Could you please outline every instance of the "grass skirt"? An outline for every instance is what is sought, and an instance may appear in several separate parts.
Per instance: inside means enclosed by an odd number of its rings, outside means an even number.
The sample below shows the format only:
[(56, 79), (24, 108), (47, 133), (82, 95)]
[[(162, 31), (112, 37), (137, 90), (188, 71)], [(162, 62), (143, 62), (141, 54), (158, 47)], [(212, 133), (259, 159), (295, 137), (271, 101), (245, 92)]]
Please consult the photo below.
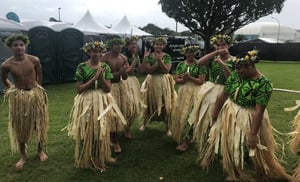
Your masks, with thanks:
[[(112, 83), (111, 92), (110, 92), (114, 99), (122, 114), (128, 123), (127, 119), (132, 116), (131, 115), (130, 107), (128, 107), (129, 104), (131, 100), (130, 101), (130, 96), (128, 88), (128, 84), (127, 80), (120, 80), (120, 82), (118, 83)], [(111, 123), (111, 132), (120, 132), (124, 131), (125, 127), (125, 126), (117, 124), (119, 123), (119, 122), (117, 117), (113, 117)]]
[(177, 94), (174, 88), (175, 83), (173, 77), (169, 74), (162, 74), (152, 75), (148, 74), (145, 79), (141, 86), (142, 98), (143, 103), (145, 103), (147, 107), (144, 109), (143, 116), (144, 120), (143, 121), (144, 126), (149, 122), (154, 120), (159, 121), (161, 118), (166, 123), (167, 127), (170, 126), (171, 115), (172, 109), (175, 105)]
[[(255, 110), (252, 108), (244, 108), (234, 103), (229, 99), (227, 99), (220, 112), (217, 123), (222, 123), (221, 152), (223, 159), (223, 167), (230, 176), (241, 181), (251, 181), (255, 180), (255, 175), (250, 174), (249, 171), (245, 171), (246, 164), (244, 160), (246, 156), (246, 151), (249, 151), (246, 142), (247, 133), (249, 133), (251, 124)], [(284, 169), (276, 159), (275, 153), (276, 147), (276, 143), (273, 136), (272, 126), (266, 109), (263, 116), (263, 117), (261, 126), (257, 135), (258, 139), (258, 143), (253, 156), (249, 156), (256, 170), (256, 174), (260, 181), (268, 181), (275, 178), (284, 179), (290, 179), (290, 176), (286, 173)]]
[[(203, 156), (209, 154), (207, 153), (209, 145), (207, 141), (209, 137), (209, 133), (212, 123), (212, 115), (216, 100), (219, 94), (223, 91), (224, 87), (225, 86), (206, 81), (201, 87), (194, 103), (194, 107), (192, 111), (188, 120), (191, 126), (192, 124), (193, 126), (193, 140), (196, 144), (198, 149), (199, 155), (199, 161), (202, 161)], [(206, 156), (209, 160), (212, 156)], [(213, 148), (209, 149), (213, 151)]]
[[(120, 104), (119, 106), (124, 116), (127, 121), (129, 127), (130, 127), (137, 117), (141, 115), (142, 109), (143, 104), (142, 104), (140, 88), (140, 84), (136, 76), (129, 76), (127, 79), (122, 81), (122, 82), (126, 85), (118, 87), (120, 88), (120, 94), (121, 93), (127, 94), (127, 96), (121, 95), (121, 98), (119, 95)], [(125, 88), (125, 91), (121, 90), (123, 88)], [(116, 98), (118, 96), (112, 95)]]
[(77, 95), (74, 100), (74, 105), (72, 109), (70, 122), (68, 126), (68, 135), (75, 139), (76, 143), (75, 148), (75, 167), (83, 168), (98, 169), (104, 169), (107, 162), (113, 162), (114, 160), (111, 156), (110, 142), (111, 122), (112, 118), (119, 118), (117, 125), (126, 125), (126, 122), (124, 118), (110, 93), (105, 93), (101, 90), (89, 90)]
[(37, 142), (45, 143), (47, 139), (48, 123), (48, 100), (46, 92), (47, 91), (40, 86), (38, 86), (30, 90), (24, 90), (16, 88), (12, 88), (7, 90), (4, 97), (8, 99), (9, 107), (9, 119), (8, 128), (10, 137), (10, 141), (11, 149), (13, 153), (17, 152), (18, 150), (19, 143), (26, 143), (33, 137), (34, 131), (36, 132)]
[(184, 127), (193, 108), (194, 104), (193, 100), (196, 100), (196, 97), (201, 87), (201, 86), (195, 84), (190, 82), (187, 82), (187, 83), (180, 85), (178, 91), (178, 96), (177, 98), (175, 107), (173, 108), (172, 115), (172, 124), (171, 126), (172, 136), (176, 142), (181, 143)]
[[(294, 118), (292, 122), (293, 122), (293, 127), (294, 125), (295, 129), (292, 133), (292, 138), (290, 142), (290, 148), (293, 153), (297, 153), (300, 142), (300, 111), (298, 111), (298, 112)], [(300, 181), (300, 163), (299, 161), (297, 168), (294, 170), (293, 179), (292, 181), (296, 182)], [(300, 105), (300, 101), (298, 99), (296, 102), (297, 105), (293, 107), (290, 108), (286, 108), (283, 110), (288, 111), (293, 111), (297, 109)]]

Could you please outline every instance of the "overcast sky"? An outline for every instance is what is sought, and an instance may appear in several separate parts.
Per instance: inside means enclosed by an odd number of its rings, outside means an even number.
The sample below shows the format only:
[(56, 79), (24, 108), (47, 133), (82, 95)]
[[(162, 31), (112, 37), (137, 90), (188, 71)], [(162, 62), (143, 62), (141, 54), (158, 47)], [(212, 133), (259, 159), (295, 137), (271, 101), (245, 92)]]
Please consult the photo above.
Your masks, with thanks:
[[(142, 27), (150, 23), (152, 23), (162, 28), (167, 27), (175, 31), (176, 25), (174, 20), (167, 17), (161, 10), (161, 6), (158, 4), (159, 0), (23, 0), (25, 1), (17, 0), (0, 0), (0, 17), (4, 17), (9, 12), (15, 12), (20, 17), (21, 21), (32, 20), (47, 20), (51, 17), (58, 19), (59, 15), (59, 9), (60, 7), (60, 17), (62, 21), (76, 24), (88, 9), (98, 23), (109, 26), (114, 26), (126, 15), (130, 22), (138, 27)], [(274, 14), (260, 19), (259, 21), (266, 21), (273, 22), (277, 19), (279, 20), (280, 24), (289, 26), (296, 29), (300, 29), (300, 23), (299, 19), (300, 11), (300, 0), (286, 0), (283, 8), (281, 14)], [(186, 30), (186, 28), (179, 24), (178, 27), (178, 31)], [(271, 16), (277, 18), (272, 20)]]

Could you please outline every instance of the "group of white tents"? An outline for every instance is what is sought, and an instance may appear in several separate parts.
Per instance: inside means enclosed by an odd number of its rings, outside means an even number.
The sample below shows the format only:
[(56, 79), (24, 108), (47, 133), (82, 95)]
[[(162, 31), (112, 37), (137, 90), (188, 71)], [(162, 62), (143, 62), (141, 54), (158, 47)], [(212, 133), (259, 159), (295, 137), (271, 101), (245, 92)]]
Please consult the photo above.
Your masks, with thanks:
[(4, 18), (0, 18), (0, 31), (27, 31), (35, 27), (42, 26), (50, 28), (56, 31), (60, 31), (67, 28), (71, 28), (78, 29), (86, 35), (90, 35), (109, 34), (118, 35), (122, 37), (131, 36), (152, 36), (152, 34), (146, 32), (140, 29), (134, 25), (130, 23), (125, 14), (123, 18), (118, 24), (110, 29), (106, 27), (94, 19), (88, 9), (84, 16), (74, 25), (62, 22), (39, 21), (23, 21), (20, 23), (10, 20)]

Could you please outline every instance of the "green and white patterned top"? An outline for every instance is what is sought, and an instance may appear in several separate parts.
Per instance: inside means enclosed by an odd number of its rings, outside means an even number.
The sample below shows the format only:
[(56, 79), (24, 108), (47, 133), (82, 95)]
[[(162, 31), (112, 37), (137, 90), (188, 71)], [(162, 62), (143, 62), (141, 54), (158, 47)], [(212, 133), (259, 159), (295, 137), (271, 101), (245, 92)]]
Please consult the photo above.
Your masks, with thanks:
[[(74, 80), (78, 81), (82, 81), (85, 83), (94, 77), (97, 71), (97, 70), (90, 67), (85, 63), (83, 62), (78, 65), (75, 73)], [(113, 73), (112, 75), (111, 68), (105, 63), (101, 63), (101, 67), (105, 69), (104, 70), (103, 75), (106, 80), (109, 80), (113, 78)], [(96, 88), (102, 88), (102, 86), (101, 82), (97, 82), (98, 86), (97, 84)], [(89, 89), (91, 89), (95, 88), (95, 86), (93, 86)]]
[(250, 107), (255, 107), (256, 104), (264, 106), (266, 106), (268, 102), (270, 99), (273, 89), (273, 88), (272, 84), (270, 80), (264, 76), (261, 76), (261, 77), (254, 80), (242, 80), (236, 71), (232, 71), (226, 82), (224, 90), (228, 93), (231, 100), (235, 103), (243, 107), (249, 108)]
[[(165, 53), (164, 54), (162, 58), (162, 62), (165, 64), (171, 64), (172, 60), (171, 61), (171, 56), (169, 54)], [(151, 65), (151, 66), (156, 63), (156, 61), (153, 57), (153, 53), (152, 53), (148, 56), (147, 57), (145, 61)], [(164, 74), (159, 66), (152, 74)]]
[(178, 75), (180, 75), (187, 72), (189, 66), (189, 72), (192, 77), (197, 78), (198, 78), (199, 75), (207, 74), (207, 72), (206, 68), (203, 67), (198, 65), (197, 63), (194, 63), (188, 66), (185, 62), (180, 62), (176, 67), (176, 71), (174, 72)]

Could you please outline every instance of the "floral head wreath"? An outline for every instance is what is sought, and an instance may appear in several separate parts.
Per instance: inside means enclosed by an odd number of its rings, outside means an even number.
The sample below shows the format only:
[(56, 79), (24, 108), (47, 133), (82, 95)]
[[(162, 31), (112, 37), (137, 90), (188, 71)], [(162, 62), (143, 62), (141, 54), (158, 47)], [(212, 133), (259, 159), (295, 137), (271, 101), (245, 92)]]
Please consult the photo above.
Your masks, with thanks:
[(5, 46), (10, 47), (11, 47), (12, 43), (13, 42), (17, 40), (19, 40), (23, 41), (25, 45), (28, 45), (30, 43), (29, 38), (27, 35), (21, 34), (17, 34), (10, 36), (4, 39), (4, 42)]
[(233, 59), (235, 65), (240, 64), (247, 65), (245, 64), (255, 63), (259, 62), (259, 57), (257, 56), (259, 51), (255, 49), (254, 50), (248, 51), (246, 55), (243, 57), (237, 57)]
[(167, 38), (163, 37), (157, 37), (153, 39), (151, 43), (152, 45), (152, 46), (157, 42), (161, 42), (164, 44), (162, 45), (167, 45)]
[(233, 38), (225, 34), (223, 35), (218, 34), (218, 35), (211, 37), (210, 42), (210, 44), (216, 47), (219, 43), (224, 42), (228, 44), (228, 45), (232, 45), (234, 42), (234, 40), (232, 39)]
[(91, 42), (89, 42), (84, 44), (84, 45), (81, 49), (86, 53), (91, 50), (96, 48), (100, 48), (100, 49), (103, 53), (106, 49), (105, 46), (103, 42), (95, 41)]
[(184, 54), (189, 53), (187, 52), (191, 52), (196, 53), (200, 51), (200, 47), (196, 45), (188, 45), (190, 46), (186, 46), (181, 49), (181, 53)]
[(113, 46), (114, 45), (122, 45), (122, 47), (125, 43), (124, 39), (118, 38), (114, 38), (109, 40), (106, 42), (107, 47), (109, 47), (109, 48)]
[(138, 39), (138, 36), (133, 36), (125, 39), (126, 44), (128, 44), (133, 41), (138, 41), (139, 37)]

